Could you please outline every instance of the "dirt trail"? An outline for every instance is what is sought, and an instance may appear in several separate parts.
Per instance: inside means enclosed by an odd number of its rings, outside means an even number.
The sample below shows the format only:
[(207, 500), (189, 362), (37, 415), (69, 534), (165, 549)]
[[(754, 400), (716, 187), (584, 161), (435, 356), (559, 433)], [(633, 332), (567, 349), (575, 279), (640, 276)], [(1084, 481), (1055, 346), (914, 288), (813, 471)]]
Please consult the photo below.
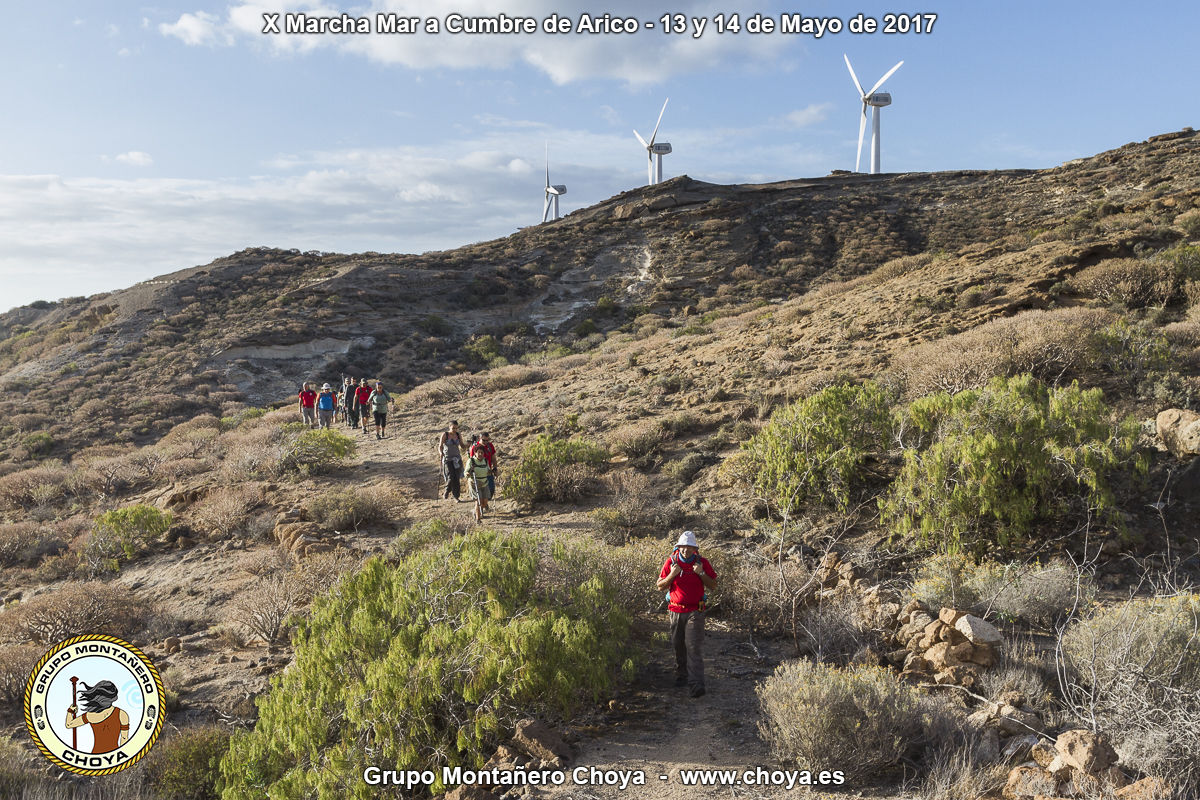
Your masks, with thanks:
[[(673, 686), (673, 655), (665, 641), (655, 641), (636, 679), (620, 692), (594, 726), (583, 728), (563, 786), (532, 788), (527, 797), (566, 800), (737, 798), (752, 800), (780, 797), (856, 796), (854, 791), (830, 795), (804, 789), (788, 792), (781, 787), (744, 785), (684, 786), (679, 771), (697, 769), (754, 770), (755, 766), (778, 770), (758, 734), (758, 703), (755, 688), (789, 653), (786, 644), (754, 641), (716, 619), (710, 619), (705, 646), (708, 694), (692, 700), (686, 689)], [(403, 411), (389, 415), (388, 438), (381, 440), (355, 433), (361, 465), (368, 473), (400, 479), (413, 494), (408, 513), (415, 520), (438, 518), (471, 523), (474, 505), (455, 502), (441, 499), (440, 467), (434, 443), (455, 409)], [(579, 509), (559, 511), (540, 509), (536, 515), (521, 514), (510, 501), (497, 500), (483, 524), (503, 530), (586, 530), (591, 527)], [(592, 768), (644, 775), (645, 785), (621, 787), (591, 780), (578, 785), (573, 782), (573, 770), (582, 767), (587, 778)], [(666, 631), (666, 619), (656, 617), (644, 623), (650, 629)], [(515, 458), (501, 443), (501, 470)]]

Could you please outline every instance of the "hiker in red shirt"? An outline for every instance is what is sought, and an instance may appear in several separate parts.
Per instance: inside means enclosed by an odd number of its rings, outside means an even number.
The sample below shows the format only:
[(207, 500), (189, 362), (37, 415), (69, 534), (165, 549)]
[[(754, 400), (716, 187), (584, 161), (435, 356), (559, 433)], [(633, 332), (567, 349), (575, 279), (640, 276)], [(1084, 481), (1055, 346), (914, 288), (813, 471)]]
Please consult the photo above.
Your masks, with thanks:
[(306, 382), (299, 393), (299, 406), (302, 417), (302, 421), (310, 427), (315, 427), (317, 421), (316, 416), (315, 405), (317, 397), (317, 392), (312, 389), (310, 384)]
[(370, 415), (370, 396), (372, 391), (369, 386), (366, 378), (361, 378), (359, 386), (354, 390), (355, 394), (355, 406), (358, 412), (361, 423), (361, 428), (363, 435), (367, 435)]
[(676, 658), (676, 686), (690, 685), (690, 697), (697, 698), (705, 694), (702, 652), (706, 611), (706, 590), (714, 588), (717, 583), (717, 576), (710, 562), (699, 555), (696, 537), (692, 531), (686, 531), (680, 536), (675, 549), (662, 567), (657, 585), (660, 591), (669, 589), (668, 606), (671, 636)]

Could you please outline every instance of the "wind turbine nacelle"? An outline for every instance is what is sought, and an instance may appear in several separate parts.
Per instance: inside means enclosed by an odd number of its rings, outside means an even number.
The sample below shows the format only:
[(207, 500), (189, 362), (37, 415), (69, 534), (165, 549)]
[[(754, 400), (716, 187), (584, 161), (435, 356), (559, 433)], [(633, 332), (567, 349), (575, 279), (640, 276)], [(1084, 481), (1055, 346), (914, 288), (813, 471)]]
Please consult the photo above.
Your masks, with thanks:
[(567, 193), (567, 187), (564, 185), (553, 185), (550, 187), (554, 190), (554, 194), (561, 195)]
[(892, 98), (890, 93), (876, 92), (865, 98), (865, 103), (870, 106), (875, 107), (886, 107), (892, 103)]
[(669, 143), (655, 143), (650, 148), (650, 152), (655, 155), (664, 155), (672, 153), (672, 145)]

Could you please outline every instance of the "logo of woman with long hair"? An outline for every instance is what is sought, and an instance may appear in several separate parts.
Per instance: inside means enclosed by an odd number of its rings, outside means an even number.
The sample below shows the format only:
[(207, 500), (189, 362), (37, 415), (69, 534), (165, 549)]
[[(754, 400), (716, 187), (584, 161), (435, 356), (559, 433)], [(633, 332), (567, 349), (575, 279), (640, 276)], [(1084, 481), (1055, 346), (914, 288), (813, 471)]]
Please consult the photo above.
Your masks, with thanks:
[(24, 709), (27, 727), (41, 753), (62, 768), (81, 775), (107, 775), (129, 767), (143, 757), (155, 743), (164, 723), (162, 682), (155, 667), (143, 653), (123, 640), (103, 635), (89, 635), (61, 642), (44, 655), (33, 671), (26, 686)]

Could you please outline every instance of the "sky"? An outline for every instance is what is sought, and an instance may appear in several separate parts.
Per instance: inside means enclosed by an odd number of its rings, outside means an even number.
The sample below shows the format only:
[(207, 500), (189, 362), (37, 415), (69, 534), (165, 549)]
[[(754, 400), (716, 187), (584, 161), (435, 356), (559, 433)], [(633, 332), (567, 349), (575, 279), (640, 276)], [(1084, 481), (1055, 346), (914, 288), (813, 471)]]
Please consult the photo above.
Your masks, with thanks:
[[(1192, 2), (928, 2), (906, 32), (882, 32), (891, 4), (814, 2), (786, 5), (770, 0), (597, 0), (583, 5), (544, 0), (225, 0), (163, 0), (155, 5), (97, 0), (5, 4), (0, 34), (0, 309), (121, 288), (254, 246), (330, 251), (419, 253), (493, 239), (542, 221), (547, 146), (552, 183), (569, 187), (560, 202), (563, 215), (647, 182), (646, 156), (633, 131), (648, 137), (667, 97), (658, 139), (674, 146), (663, 162), (664, 179), (682, 175), (717, 183), (766, 182), (827, 175), (832, 169), (854, 169), (861, 102), (842, 57), (848, 55), (865, 90), (901, 59), (904, 63), (883, 86), (894, 102), (882, 111), (882, 170), (892, 172), (1049, 167), (1200, 122), (1200, 97), (1191, 88), (1200, 5)], [(372, 33), (287, 34), (288, 14), (368, 20)], [(498, 34), (451, 31), (501, 17), (530, 19), (539, 32)], [(375, 29), (378, 14), (419, 19), (417, 33), (381, 33)], [(632, 21), (638, 32), (576, 32), (584, 16), (603, 26), (605, 17)], [(822, 32), (779, 32), (783, 14), (824, 21)], [(858, 16), (879, 24), (876, 32), (851, 32), (850, 23)], [(683, 32), (663, 29), (665, 13), (683, 15)], [(773, 33), (749, 33), (754, 17), (777, 25)], [(545, 33), (556, 14), (573, 32)], [(268, 32), (273, 14), (282, 33)]]

